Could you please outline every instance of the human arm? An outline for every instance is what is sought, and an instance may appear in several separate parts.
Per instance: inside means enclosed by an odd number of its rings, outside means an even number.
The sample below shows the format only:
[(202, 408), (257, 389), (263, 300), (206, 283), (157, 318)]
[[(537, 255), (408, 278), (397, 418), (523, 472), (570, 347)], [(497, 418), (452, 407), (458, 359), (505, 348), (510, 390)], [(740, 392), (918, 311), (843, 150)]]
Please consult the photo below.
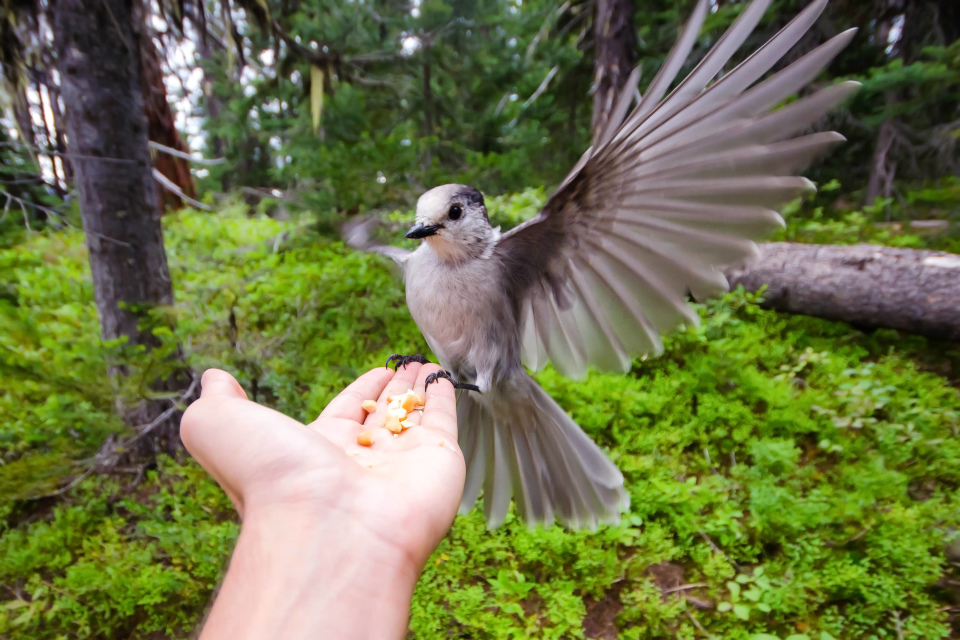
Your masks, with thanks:
[[(439, 367), (412, 364), (398, 372), (378, 368), (363, 375), (332, 401), (317, 420), (307, 426), (248, 400), (236, 381), (223, 371), (210, 370), (204, 375), (202, 396), (185, 414), (180, 432), (186, 447), (227, 492), (242, 517), (241, 533), (227, 575), (201, 635), (201, 640), (283, 637), (401, 638), (406, 631), (410, 598), (423, 565), (454, 519), (463, 485), (464, 463), (457, 443), (454, 390), (445, 380), (429, 387), (424, 413), (409, 416), (418, 425), (398, 437), (373, 425), (382, 424), (387, 395), (397, 395), (411, 388), (422, 389), (426, 376)], [(374, 445), (368, 448), (357, 445), (357, 434), (373, 428)], [(379, 398), (377, 413), (367, 416), (360, 405), (363, 399)]]

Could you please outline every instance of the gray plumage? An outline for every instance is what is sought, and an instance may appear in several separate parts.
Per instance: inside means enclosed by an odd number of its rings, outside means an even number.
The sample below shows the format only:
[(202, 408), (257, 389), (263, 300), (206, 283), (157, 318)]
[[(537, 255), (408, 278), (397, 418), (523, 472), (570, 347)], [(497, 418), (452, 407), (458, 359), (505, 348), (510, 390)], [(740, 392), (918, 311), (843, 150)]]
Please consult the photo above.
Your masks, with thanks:
[(458, 400), (460, 443), (468, 465), (461, 511), (471, 510), (482, 489), (487, 522), (492, 528), (504, 521), (512, 495), (523, 518), (531, 525), (559, 520), (575, 528), (616, 521), (629, 502), (619, 470), (527, 373), (523, 365), (538, 371), (549, 361), (564, 375), (581, 378), (589, 367), (628, 372), (635, 355), (662, 352), (661, 333), (699, 321), (685, 298), (702, 299), (728, 290), (721, 267), (756, 253), (754, 239), (783, 224), (774, 207), (812, 188), (810, 181), (791, 175), (843, 137), (833, 132), (798, 135), (856, 89), (856, 82), (827, 87), (777, 109), (778, 105), (808, 84), (852, 38), (854, 30), (844, 32), (758, 84), (760, 80), (815, 22), (827, 0), (816, 0), (753, 55), (708, 87), (758, 24), (770, 0), (755, 0), (686, 78), (666, 94), (692, 48), (708, 10), (706, 0), (700, 1), (669, 57), (631, 113), (638, 73), (634, 71), (606, 126), (538, 215), (505, 234), (490, 226), (481, 193), (464, 185), (445, 185), (426, 192), (417, 203), (415, 235), (426, 239), (415, 252), (369, 244), (363, 227), (355, 227), (348, 238), (353, 245), (389, 256), (403, 268), (409, 310), (441, 364), (456, 380), (478, 385), (480, 393), (464, 392)]

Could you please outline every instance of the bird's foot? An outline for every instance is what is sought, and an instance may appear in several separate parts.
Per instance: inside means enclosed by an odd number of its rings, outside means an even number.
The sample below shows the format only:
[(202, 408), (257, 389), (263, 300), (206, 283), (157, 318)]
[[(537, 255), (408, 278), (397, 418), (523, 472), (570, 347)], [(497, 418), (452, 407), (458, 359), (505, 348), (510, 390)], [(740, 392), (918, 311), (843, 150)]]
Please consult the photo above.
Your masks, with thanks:
[(427, 364), (430, 362), (426, 358), (419, 354), (409, 355), (392, 354), (386, 361), (386, 365), (387, 369), (393, 361), (395, 372), (401, 365), (405, 368), (408, 364), (413, 363)]
[(442, 369), (427, 376), (425, 384), (425, 392), (430, 383), (431, 384), (442, 378), (446, 379), (452, 384), (455, 389), (461, 389), (479, 392), (480, 390), (478, 386), (471, 384), (458, 382), (454, 380), (448, 372)]

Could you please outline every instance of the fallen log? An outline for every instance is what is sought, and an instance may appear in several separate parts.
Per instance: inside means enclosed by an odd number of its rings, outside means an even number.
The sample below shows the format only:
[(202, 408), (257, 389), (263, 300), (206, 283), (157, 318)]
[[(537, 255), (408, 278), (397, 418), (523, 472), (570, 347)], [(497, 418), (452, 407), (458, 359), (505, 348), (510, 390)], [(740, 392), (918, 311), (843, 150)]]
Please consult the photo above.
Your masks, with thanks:
[(766, 284), (763, 306), (783, 311), (843, 321), (862, 328), (890, 328), (943, 340), (960, 341), (960, 255), (947, 253), (868, 245), (813, 245), (793, 243), (769, 243), (760, 246), (760, 255), (754, 259), (729, 268), (725, 272), (732, 288), (742, 284), (747, 291), (757, 291)]

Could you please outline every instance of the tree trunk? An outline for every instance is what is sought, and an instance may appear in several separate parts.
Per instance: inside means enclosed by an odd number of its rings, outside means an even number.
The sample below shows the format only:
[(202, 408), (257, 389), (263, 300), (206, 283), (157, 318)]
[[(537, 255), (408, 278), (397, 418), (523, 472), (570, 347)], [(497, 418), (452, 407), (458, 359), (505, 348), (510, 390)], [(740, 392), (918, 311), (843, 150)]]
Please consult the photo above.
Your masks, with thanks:
[[(55, 45), (57, 49), (69, 149), (85, 233), (103, 340), (127, 339), (127, 344), (153, 349), (159, 342), (149, 328), (149, 312), (156, 307), (173, 304), (173, 293), (165, 252), (148, 147), (147, 128), (139, 71), (140, 7), (137, 0), (57, 0), (52, 14)], [(163, 446), (171, 450), (178, 445), (178, 414), (170, 412), (169, 400), (145, 400), (124, 408), (125, 419), (132, 425), (152, 424), (149, 436), (139, 440), (141, 454), (155, 453)], [(186, 386), (182, 373), (151, 384), (147, 379), (143, 384), (157, 391), (173, 391)], [(111, 376), (128, 376), (128, 368), (113, 362)]]
[(634, 20), (635, 9), (633, 0), (597, 0), (594, 19), (594, 39), (595, 53), (593, 91), (592, 139), (596, 140), (621, 92), (637, 58), (636, 45), (636, 30)]
[(28, 154), (35, 159), (35, 149), (36, 143), (29, 103), (27, 97), (26, 86), (19, 87), (19, 92), (13, 98), (13, 111), (18, 133), (22, 142), (29, 146)]
[[(215, 91), (214, 78), (209, 74), (208, 69), (213, 57), (213, 53), (210, 46), (210, 39), (205, 31), (200, 33), (197, 42), (197, 50), (201, 60), (200, 67), (203, 73), (201, 84), (204, 105), (208, 118), (213, 121), (218, 121), (223, 111), (222, 102)], [(225, 146), (222, 137), (210, 135), (212, 142), (212, 152), (214, 157), (219, 158), (224, 156)], [(198, 30), (206, 29), (206, 21), (195, 19), (195, 25)], [(227, 188), (226, 180), (223, 188)]]
[(66, 155), (66, 144), (64, 132), (63, 114), (60, 104), (61, 93), (59, 85), (55, 80), (53, 72), (54, 65), (52, 61), (47, 62), (46, 85), (50, 98), (50, 106), (55, 131), (54, 136), (55, 150), (60, 154), (59, 158), (51, 158), (55, 167), (58, 159), (62, 169), (62, 175), (64, 183), (63, 188), (69, 191), (73, 176), (72, 166)]
[[(148, 139), (185, 153), (190, 151), (182, 141), (176, 128), (175, 118), (168, 101), (159, 54), (155, 44), (147, 33), (140, 37), (141, 81), (147, 124)], [(187, 197), (196, 198), (196, 191), (188, 160), (159, 152), (155, 154), (154, 165), (159, 172), (180, 188)], [(182, 208), (183, 202), (179, 196), (157, 184), (155, 188), (157, 196), (157, 206), (161, 216), (169, 206), (175, 209)]]
[(862, 328), (890, 328), (944, 340), (960, 340), (960, 255), (931, 251), (924, 251), (868, 245), (842, 246), (787, 243), (761, 244), (759, 258), (725, 270), (732, 287), (742, 285), (749, 291), (756, 291), (767, 284), (763, 305), (777, 310), (843, 321)]
[[(882, 123), (878, 132), (871, 164), (870, 176), (868, 182), (865, 195), (865, 205), (869, 206), (874, 205), (877, 198), (890, 198), (893, 190), (893, 184), (896, 174), (896, 164), (891, 155), (891, 150), (893, 146), (895, 135), (895, 124), (893, 120), (887, 120)], [(888, 96), (888, 100), (894, 99)]]

